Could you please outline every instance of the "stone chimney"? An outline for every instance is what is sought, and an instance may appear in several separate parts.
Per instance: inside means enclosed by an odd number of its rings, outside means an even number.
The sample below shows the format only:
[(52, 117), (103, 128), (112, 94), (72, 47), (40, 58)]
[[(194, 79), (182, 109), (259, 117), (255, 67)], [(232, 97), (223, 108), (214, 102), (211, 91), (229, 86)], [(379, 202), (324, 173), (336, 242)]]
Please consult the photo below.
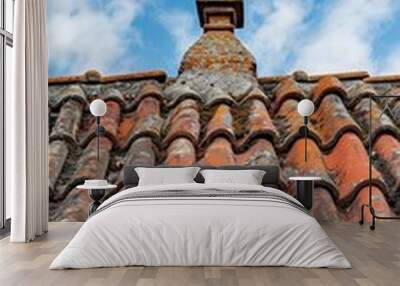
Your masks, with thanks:
[(197, 0), (196, 3), (200, 24), (204, 31), (203, 35), (186, 51), (181, 63), (179, 74), (186, 72), (211, 72), (235, 74), (245, 74), (256, 77), (256, 63), (253, 56), (242, 44), (239, 39), (235, 36), (234, 31), (237, 28), (242, 28), (244, 23), (243, 4), (243, 0)]
[(213, 30), (229, 30), (233, 32), (235, 28), (242, 28), (244, 23), (243, 6), (243, 0), (196, 0), (197, 9), (201, 27), (203, 27), (205, 32)]

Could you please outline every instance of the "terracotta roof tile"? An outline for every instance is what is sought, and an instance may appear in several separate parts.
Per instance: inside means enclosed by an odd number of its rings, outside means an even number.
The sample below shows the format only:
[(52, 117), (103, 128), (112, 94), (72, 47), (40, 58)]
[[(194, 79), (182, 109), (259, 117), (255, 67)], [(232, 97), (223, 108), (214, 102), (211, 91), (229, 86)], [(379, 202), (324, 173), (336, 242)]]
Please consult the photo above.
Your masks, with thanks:
[(191, 140), (196, 145), (199, 139), (200, 129), (200, 117), (198, 112), (199, 108), (198, 107), (197, 102), (191, 99), (188, 99), (181, 102), (170, 114), (167, 120), (166, 127), (165, 137), (163, 142), (166, 147), (174, 140), (179, 137), (185, 137)]
[[(325, 158), (323, 154), (316, 143), (312, 140), (308, 140), (307, 149), (308, 159), (306, 163), (304, 158), (305, 146), (305, 139), (298, 139), (293, 145), (287, 154), (284, 164), (283, 172), (285, 177), (288, 178), (292, 176), (317, 176), (322, 178), (322, 181), (316, 182), (316, 186), (322, 187), (330, 191), (335, 198), (339, 198), (339, 194), (334, 182), (331, 178), (327, 167), (325, 162)], [(293, 193), (295, 185), (292, 181), (291, 187)]]
[(83, 111), (83, 106), (81, 102), (74, 99), (68, 99), (62, 106), (57, 119), (51, 131), (50, 137), (50, 141), (57, 140), (65, 140), (73, 144), (77, 144), (77, 134), (79, 130), (81, 120)]
[[(391, 119), (386, 113), (382, 113), (382, 109), (378, 106), (374, 100), (372, 100), (372, 141), (374, 141), (380, 134), (385, 133), (390, 133), (400, 138), (400, 131), (396, 125), (395, 125)], [(364, 98), (354, 107), (354, 114), (357, 119), (366, 131), (369, 127), (369, 99)]]
[[(266, 108), (264, 103), (259, 100), (255, 99), (248, 102), (248, 109), (249, 115), (245, 124), (245, 133), (243, 139), (239, 142), (238, 142), (240, 146), (244, 146), (249, 144), (254, 138), (264, 137), (265, 138), (271, 138), (277, 142), (279, 137), (278, 132), (272, 121)], [(240, 149), (244, 149), (243, 147)]]
[(68, 101), (69, 99), (73, 99), (77, 101), (82, 103), (84, 106), (88, 103), (85, 95), (83, 90), (82, 89), (79, 85), (72, 85), (68, 86), (59, 86), (51, 87), (50, 85), (49, 92), (49, 104), (50, 108), (54, 109), (58, 109), (62, 106), (64, 102)]
[(205, 107), (210, 108), (211, 108), (216, 105), (221, 104), (225, 104), (231, 106), (235, 105), (235, 100), (221, 89), (222, 88), (216, 87), (214, 87), (210, 89), (210, 90), (207, 94), (206, 98)]
[(299, 101), (305, 98), (305, 96), (304, 92), (294, 80), (290, 78), (288, 78), (281, 82), (275, 94), (274, 107), (273, 109), (276, 111), (279, 109), (283, 102), (290, 98)]
[(325, 189), (321, 187), (316, 187), (314, 190), (313, 207), (312, 212), (319, 222), (327, 222), (331, 223), (340, 221), (342, 217), (341, 213), (339, 212), (337, 208), (330, 192)]
[(49, 148), (48, 160), (49, 162), (49, 180), (50, 196), (56, 196), (56, 189), (55, 187), (58, 179), (62, 171), (62, 169), (67, 158), (69, 153), (68, 145), (65, 141), (59, 140), (55, 140), (50, 143)]
[(283, 150), (287, 151), (296, 139), (301, 137), (299, 132), (299, 128), (303, 125), (303, 118), (299, 115), (297, 111), (297, 107), (298, 101), (293, 99), (288, 99), (283, 103), (277, 112), (274, 117), (274, 124), (279, 131), (280, 140), (279, 144)]
[[(368, 154), (362, 142), (354, 133), (348, 132), (343, 135), (339, 140), (336, 145), (330, 153), (324, 157), (326, 165), (333, 177), (337, 187), (339, 194), (338, 198), (342, 204), (346, 205), (352, 201), (358, 192), (368, 184)], [(383, 190), (386, 188), (381, 174), (373, 167), (372, 178), (373, 184)]]
[(163, 126), (163, 120), (160, 116), (160, 102), (156, 99), (152, 97), (145, 97), (139, 104), (134, 114), (123, 119), (123, 124), (120, 125), (119, 133), (122, 140), (121, 145), (123, 149), (127, 148), (131, 142), (135, 140), (141, 136), (148, 136), (152, 138), (157, 144), (161, 144), (161, 139), (160, 139), (162, 124)]
[(168, 101), (169, 107), (173, 107), (183, 100), (190, 99), (196, 100), (202, 102), (203, 98), (195, 91), (189, 86), (184, 84), (174, 84), (173, 86), (167, 87), (165, 91), (165, 95)]
[(385, 181), (390, 187), (387, 194), (392, 202), (395, 204), (395, 210), (400, 210), (400, 147), (400, 143), (397, 139), (390, 135), (386, 134), (381, 134), (375, 141), (373, 146), (373, 150), (376, 156), (374, 158), (378, 162), (374, 165), (378, 167), (385, 178)]
[(122, 170), (124, 166), (134, 165), (153, 166), (157, 164), (157, 159), (159, 151), (155, 145), (150, 137), (145, 137), (145, 136), (137, 139), (132, 142), (124, 157), (119, 160), (120, 161), (116, 162), (116, 167), (120, 170), (119, 175), (113, 183), (117, 184), (119, 188), (123, 187), (123, 174)]
[(235, 157), (232, 148), (231, 144), (226, 138), (222, 137), (217, 137), (209, 144), (205, 151), (204, 155), (199, 162), (202, 165), (210, 165), (214, 166), (229, 165), (233, 165), (235, 162)]
[(148, 96), (154, 97), (155, 98), (159, 100), (159, 102), (163, 102), (164, 99), (162, 91), (159, 85), (152, 82), (148, 82), (148, 83), (143, 84), (140, 89), (137, 96), (135, 97), (135, 101), (138, 102), (139, 102), (144, 98)]
[(126, 102), (123, 96), (119, 90), (115, 88), (111, 87), (107, 88), (106, 87), (104, 91), (101, 90), (99, 96), (97, 96), (105, 101), (113, 101), (117, 103), (123, 108), (126, 106)]
[(70, 180), (69, 184), (67, 185), (67, 189), (70, 189), (87, 179), (105, 178), (106, 173), (110, 158), (110, 151), (112, 147), (112, 143), (109, 139), (105, 137), (100, 137), (100, 152), (99, 163), (97, 160), (97, 142), (96, 138), (92, 139), (83, 152), (76, 165), (76, 169)]
[(52, 219), (58, 221), (85, 221), (88, 217), (88, 207), (92, 201), (89, 196), (87, 191), (77, 190), (79, 189), (73, 189), (58, 207), (49, 210), (52, 212)]
[(229, 139), (231, 142), (235, 142), (235, 133), (233, 127), (233, 117), (230, 110), (230, 107), (224, 104), (220, 104), (215, 110), (211, 120), (207, 123), (207, 129), (203, 140), (200, 145), (207, 145), (211, 142), (217, 137), (222, 135)]
[(346, 98), (346, 91), (343, 85), (336, 77), (330, 76), (325, 76), (327, 77), (322, 77), (315, 86), (313, 90), (312, 96), (314, 103), (318, 106), (319, 104), (323, 99), (326, 95), (331, 93), (336, 94), (342, 97), (343, 100), (347, 99)]
[(169, 165), (173, 165), (190, 166), (196, 162), (196, 150), (191, 141), (185, 138), (177, 138), (170, 144), (167, 150), (167, 156), (164, 163)]
[(339, 138), (346, 132), (350, 131), (356, 133), (361, 139), (363, 136), (363, 132), (356, 122), (355, 122), (343, 103), (342, 99), (335, 94), (329, 94), (323, 98), (318, 109), (316, 111), (311, 117), (312, 130), (311, 131), (315, 133), (319, 141), (319, 145), (324, 149), (331, 149), (336, 143)]
[(132, 142), (124, 158), (124, 165), (136, 165), (140, 164), (152, 166), (157, 164), (157, 146), (153, 142), (151, 138), (143, 136)]
[[(369, 187), (363, 187), (359, 192), (351, 206), (346, 210), (346, 219), (349, 221), (356, 221), (360, 219), (360, 212), (362, 204), (368, 204), (369, 200)], [(381, 216), (392, 216), (394, 215), (387, 202), (386, 201), (384, 196), (379, 188), (375, 187), (372, 188), (373, 204), (376, 215)], [(370, 221), (371, 217), (370, 213), (367, 208), (365, 211), (365, 220)]]
[(248, 148), (245, 152), (235, 155), (235, 160), (236, 164), (241, 165), (279, 165), (279, 160), (277, 156), (274, 148), (272, 144), (269, 140), (260, 139), (255, 140), (253, 145)]
[(264, 103), (266, 107), (270, 107), (271, 103), (271, 99), (258, 87), (255, 87), (246, 95), (239, 99), (239, 103), (242, 104), (243, 104), (250, 100), (257, 99), (263, 102), (265, 102)]
[(378, 94), (374, 88), (370, 85), (366, 84), (363, 82), (356, 82), (349, 87), (347, 94), (347, 101), (346, 105), (350, 108), (354, 108), (355, 105), (359, 103), (362, 99), (367, 98), (371, 95), (371, 96), (375, 96)]

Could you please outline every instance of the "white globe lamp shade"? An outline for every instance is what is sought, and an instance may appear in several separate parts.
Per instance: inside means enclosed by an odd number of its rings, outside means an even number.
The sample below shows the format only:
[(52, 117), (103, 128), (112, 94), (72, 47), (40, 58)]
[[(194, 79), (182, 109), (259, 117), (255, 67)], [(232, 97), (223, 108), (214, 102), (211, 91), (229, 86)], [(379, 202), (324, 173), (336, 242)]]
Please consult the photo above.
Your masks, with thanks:
[(104, 115), (106, 113), (107, 109), (106, 103), (102, 100), (101, 99), (97, 99), (93, 101), (92, 101), (90, 105), (90, 111), (93, 116), (100, 117)]
[(303, 117), (308, 117), (312, 115), (314, 111), (314, 105), (312, 101), (308, 99), (302, 99), (298, 104), (297, 109), (299, 114)]

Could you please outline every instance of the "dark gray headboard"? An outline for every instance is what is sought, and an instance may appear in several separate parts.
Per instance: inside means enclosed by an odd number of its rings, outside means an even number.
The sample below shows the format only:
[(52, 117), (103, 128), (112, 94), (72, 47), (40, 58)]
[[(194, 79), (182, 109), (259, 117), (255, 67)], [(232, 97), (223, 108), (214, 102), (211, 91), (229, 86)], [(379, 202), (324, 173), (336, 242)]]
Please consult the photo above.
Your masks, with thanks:
[[(280, 176), (279, 171), (280, 170), (278, 166), (271, 166), (273, 165), (267, 166), (260, 165), (258, 166), (222, 166), (218, 167), (208, 166), (197, 166), (203, 169), (224, 169), (235, 170), (252, 169), (263, 170), (267, 172), (263, 179), (262, 184), (264, 186), (271, 187), (279, 189), (279, 180)], [(141, 167), (153, 167), (149, 166), (138, 165), (134, 166), (131, 166), (125, 166), (123, 172), (124, 187), (125, 189), (137, 186), (139, 179), (137, 174), (134, 168)], [(200, 173), (196, 176), (195, 181), (199, 183), (203, 183), (204, 179)], [(153, 166), (158, 168), (163, 167), (175, 167), (171, 166), (161, 165), (163, 166)], [(175, 166), (178, 167), (183, 167), (181, 166)]]

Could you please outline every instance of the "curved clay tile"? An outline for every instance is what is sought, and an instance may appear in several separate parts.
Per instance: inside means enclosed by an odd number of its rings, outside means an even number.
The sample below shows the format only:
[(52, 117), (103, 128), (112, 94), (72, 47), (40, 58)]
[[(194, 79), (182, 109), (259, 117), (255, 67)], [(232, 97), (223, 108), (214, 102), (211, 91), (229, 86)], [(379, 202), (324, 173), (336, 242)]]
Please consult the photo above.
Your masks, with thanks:
[(373, 145), (373, 150), (377, 156), (376, 163), (382, 168), (382, 172), (386, 182), (390, 186), (389, 191), (387, 195), (393, 200), (397, 200), (400, 194), (400, 143), (397, 139), (392, 136), (388, 134), (381, 134), (375, 141)]
[(222, 137), (218, 137), (212, 141), (207, 147), (202, 158), (199, 162), (200, 165), (212, 166), (231, 165), (235, 165), (235, 156), (231, 144), (226, 138)]
[[(392, 114), (391, 115), (392, 120), (397, 124), (395, 125), (400, 126), (400, 87), (396, 87), (398, 88), (393, 88), (386, 94), (388, 95), (392, 95), (397, 97), (398, 98), (386, 99), (384, 100), (389, 100)], [(382, 102), (383, 104), (384, 107), (384, 102)], [(389, 113), (387, 112), (386, 112), (387, 114)]]
[(154, 115), (150, 114), (150, 115), (143, 118), (139, 118), (135, 125), (134, 129), (133, 130), (129, 135), (128, 144), (134, 140), (142, 136), (148, 136), (152, 138), (155, 143), (160, 144), (160, 136), (161, 128), (163, 124), (163, 120), (158, 115)]
[(251, 147), (246, 151), (240, 154), (237, 154), (235, 157), (236, 164), (241, 165), (272, 165), (279, 166), (279, 161), (273, 146), (271, 142), (267, 140), (263, 139), (257, 139)]
[(318, 133), (318, 137), (321, 141), (320, 147), (325, 150), (332, 148), (343, 134), (350, 131), (355, 133), (361, 138), (363, 138), (363, 133), (360, 127), (353, 119), (347, 110), (341, 98), (334, 94), (330, 94), (324, 97), (319, 107), (313, 115), (312, 114), (311, 120), (314, 130)]
[(97, 161), (97, 138), (93, 138), (83, 151), (81, 156), (76, 164), (76, 168), (66, 187), (66, 191), (67, 191), (79, 184), (84, 182), (85, 179), (94, 179), (105, 178), (108, 166), (110, 159), (110, 151), (112, 148), (112, 142), (108, 138), (104, 137), (100, 137), (99, 154), (99, 161)]
[(86, 96), (82, 88), (78, 85), (72, 85), (68, 86), (58, 87), (53, 87), (49, 88), (49, 106), (53, 109), (59, 109), (62, 104), (70, 99), (73, 99), (77, 101), (82, 103), (83, 106), (86, 106), (88, 103)]
[[(288, 151), (291, 147), (291, 146), (297, 139), (302, 138), (301, 133), (300, 135), (299, 130), (304, 124), (303, 118), (298, 114), (297, 109), (298, 101), (293, 99), (287, 99), (281, 106), (279, 110), (274, 117), (273, 122), (279, 132), (279, 137), (280, 141), (277, 147), (280, 151)], [(318, 137), (313, 127), (312, 119), (309, 126), (309, 136), (318, 142), (322, 141)]]
[[(283, 173), (287, 180), (290, 176), (317, 176), (322, 178), (322, 180), (315, 182), (316, 186), (320, 186), (323, 187), (331, 192), (333, 196), (338, 197), (339, 195), (336, 189), (335, 183), (332, 180), (329, 174), (329, 171), (325, 163), (324, 157), (317, 144), (311, 139), (307, 141), (307, 162), (305, 162), (305, 139), (298, 139), (293, 145), (287, 154), (286, 158), (283, 163)], [(295, 189), (295, 182), (291, 182), (292, 193)]]
[[(369, 203), (369, 188), (368, 186), (361, 189), (356, 197), (352, 203), (346, 211), (346, 220), (351, 221), (359, 221), (361, 213), (361, 205)], [(373, 206), (375, 210), (375, 214), (379, 216), (393, 216), (393, 213), (388, 204), (383, 194), (380, 189), (376, 187), (372, 187), (372, 194)], [(364, 218), (367, 222), (371, 220), (371, 216), (368, 208), (365, 208), (364, 213)]]
[(65, 162), (67, 158), (69, 153), (69, 149), (67, 143), (61, 140), (52, 141), (49, 145), (48, 163), (49, 165), (49, 177), (50, 199), (57, 196), (55, 187), (58, 179), (62, 171)]
[(159, 101), (161, 104), (164, 100), (164, 97), (160, 85), (155, 83), (156, 82), (146, 82), (141, 86), (137, 95), (133, 100), (137, 103), (144, 99), (146, 97), (153, 97)]
[[(368, 184), (369, 175), (368, 170), (369, 161), (368, 154), (362, 142), (357, 135), (351, 132), (347, 132), (341, 137), (330, 154), (328, 154), (324, 157), (326, 165), (333, 177), (339, 194), (339, 203), (346, 205), (354, 199), (358, 192)], [(380, 173), (373, 168), (372, 173), (372, 183), (383, 190), (387, 189)]]
[(142, 136), (148, 136), (152, 138), (158, 145), (160, 142), (160, 137), (161, 129), (163, 124), (163, 120), (160, 116), (160, 102), (156, 99), (152, 97), (145, 97), (139, 104), (134, 114), (123, 119), (119, 129), (120, 146), (123, 149), (127, 148), (131, 142)]
[(377, 94), (376, 90), (370, 85), (365, 83), (362, 81), (358, 81), (350, 86), (347, 93), (348, 101), (348, 107), (353, 109), (355, 105), (359, 103), (362, 99), (367, 98), (369, 98), (369, 96), (376, 96)]
[(211, 108), (214, 106), (218, 104), (225, 104), (231, 106), (237, 105), (234, 99), (220, 88), (218, 87), (213, 87), (206, 93), (206, 97), (205, 108)]
[(141, 137), (132, 142), (127, 152), (126, 152), (122, 162), (118, 162), (117, 164), (120, 170), (119, 176), (117, 178), (115, 183), (120, 187), (124, 186), (123, 185), (123, 167), (131, 165), (136, 165), (136, 166), (140, 165), (145, 166), (153, 166), (157, 164), (157, 158), (158, 150), (150, 137)]
[(242, 97), (239, 101), (240, 106), (241, 105), (246, 103), (247, 101), (255, 99), (262, 101), (265, 105), (266, 107), (270, 107), (271, 103), (271, 100), (259, 87), (255, 87), (246, 95)]
[(196, 150), (191, 141), (185, 138), (177, 138), (170, 144), (167, 150), (167, 154), (164, 163), (168, 165), (187, 166), (193, 165), (196, 161)]
[(141, 137), (136, 140), (130, 145), (129, 149), (126, 153), (124, 159), (124, 163), (123, 161), (124, 166), (133, 165), (145, 165), (152, 166), (156, 165), (157, 161), (157, 148), (154, 144), (151, 138), (147, 137)]
[(294, 99), (298, 101), (299, 101), (305, 98), (304, 92), (303, 91), (295, 81), (291, 78), (287, 78), (280, 83), (278, 88), (276, 92), (275, 93), (275, 97), (273, 107), (274, 112), (276, 112), (280, 107), (285, 100), (290, 99)]
[(243, 139), (239, 143), (239, 148), (243, 150), (245, 146), (249, 145), (254, 138), (264, 137), (268, 137), (272, 139), (276, 142), (279, 136), (278, 132), (272, 121), (268, 112), (263, 102), (257, 99), (255, 99), (248, 102), (248, 112), (249, 114), (245, 124), (245, 131)]
[(65, 102), (62, 106), (57, 119), (51, 132), (49, 139), (50, 141), (57, 140), (65, 140), (72, 144), (77, 144), (77, 133), (79, 129), (83, 111), (84, 106), (81, 102), (74, 99), (70, 99)]
[(341, 220), (341, 216), (337, 209), (333, 199), (331, 193), (324, 188), (320, 187), (316, 187), (313, 192), (313, 204), (312, 213), (315, 218), (320, 222), (327, 222), (331, 223), (334, 222), (338, 222)]
[(172, 111), (171, 110), (170, 116), (165, 124), (166, 128), (166, 135), (163, 141), (164, 145), (167, 146), (175, 139), (179, 137), (185, 137), (191, 140), (193, 144), (197, 145), (201, 128), (200, 123), (200, 117), (197, 104), (194, 100), (189, 99), (182, 102)]
[(233, 127), (233, 117), (230, 111), (230, 107), (224, 104), (220, 104), (216, 109), (211, 120), (208, 122), (207, 127), (206, 133), (202, 141), (201, 145), (204, 146), (208, 145), (212, 141), (217, 137), (222, 135), (229, 139), (233, 143), (235, 139), (235, 135)]
[[(371, 125), (372, 133), (372, 143), (381, 133), (388, 133), (392, 134), (398, 138), (400, 138), (400, 131), (390, 118), (386, 113), (382, 113), (382, 109), (378, 106), (374, 100), (372, 100), (372, 127)], [(369, 99), (363, 98), (355, 107), (353, 113), (356, 119), (364, 129), (367, 135), (368, 134), (369, 122), (369, 112), (370, 106)]]
[(330, 93), (336, 94), (340, 96), (341, 96), (344, 101), (346, 100), (346, 91), (344, 87), (340, 81), (335, 77), (331, 76), (328, 76), (321, 78), (318, 82), (314, 87), (312, 93), (312, 97), (314, 102), (317, 107), (322, 100), (324, 96)]
[(89, 196), (87, 191), (77, 190), (79, 189), (73, 189), (68, 195), (56, 209), (50, 211), (50, 221), (63, 221), (80, 222), (84, 222), (88, 217), (88, 206), (92, 203), (92, 199)]
[(189, 109), (193, 109), (199, 112), (200, 110), (198, 102), (192, 99), (188, 99), (184, 100), (180, 103), (174, 108), (169, 112), (168, 117), (166, 120), (165, 125), (168, 126), (171, 122), (175, 121), (175, 117), (179, 115), (183, 110)]
[(201, 102), (203, 102), (203, 98), (195, 91), (189, 86), (185, 84), (176, 83), (171, 86), (167, 87), (164, 91), (168, 104), (169, 107), (173, 107), (177, 105), (180, 102), (186, 99), (192, 99)]
[[(104, 136), (110, 139), (114, 144), (118, 144), (118, 137), (119, 125), (121, 113), (121, 109), (120, 104), (114, 101), (107, 101), (106, 103), (107, 107), (107, 111), (105, 115), (101, 119), (101, 125), (105, 128), (105, 132)], [(96, 137), (96, 123), (95, 118), (91, 118), (92, 125), (89, 129), (89, 133), (86, 137), (82, 143), (84, 145), (91, 140)]]
[(106, 101), (113, 101), (118, 103), (121, 107), (121, 109), (122, 109), (126, 108), (127, 104), (121, 93), (118, 89), (114, 88), (105, 88), (105, 91), (101, 93), (102, 94), (98, 97)]

